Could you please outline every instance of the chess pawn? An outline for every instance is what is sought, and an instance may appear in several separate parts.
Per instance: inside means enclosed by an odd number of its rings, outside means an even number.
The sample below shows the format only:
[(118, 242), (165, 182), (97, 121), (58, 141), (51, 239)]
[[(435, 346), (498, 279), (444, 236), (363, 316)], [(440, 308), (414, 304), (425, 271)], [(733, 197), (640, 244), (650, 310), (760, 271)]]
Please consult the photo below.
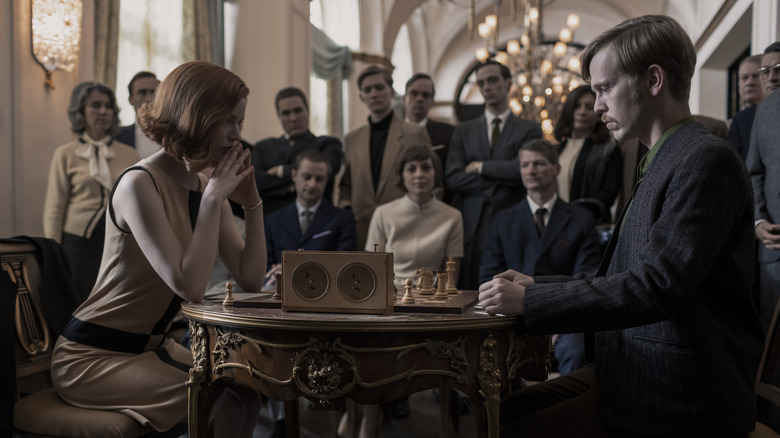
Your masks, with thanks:
[(233, 286), (232, 282), (228, 281), (225, 286), (226, 296), (224, 300), (223, 301), (223, 306), (233, 306), (234, 302), (233, 293)]
[(405, 293), (401, 301), (401, 303), (406, 304), (411, 304), (415, 302), (415, 299), (411, 292), (413, 284), (413, 280), (411, 278), (407, 278), (404, 283), (405, 285)]
[(421, 294), (426, 295), (432, 295), (434, 291), (433, 286), (433, 272), (424, 267), (418, 270), (419, 280), (419, 289)]
[(454, 260), (453, 256), (449, 256), (449, 258), (446, 264), (447, 281), (446, 282), (446, 290), (448, 294), (456, 294), (459, 292), (455, 286), (455, 271), (456, 273), (455, 266), (456, 264)]
[(274, 292), (271, 297), (271, 299), (277, 300), (281, 300), (282, 296), (281, 274), (277, 273), (273, 275), (275, 275), (275, 287), (276, 285)]
[(446, 272), (437, 272), (437, 283), (436, 292), (433, 297), (436, 299), (446, 300), (448, 297), (445, 283), (448, 276)]

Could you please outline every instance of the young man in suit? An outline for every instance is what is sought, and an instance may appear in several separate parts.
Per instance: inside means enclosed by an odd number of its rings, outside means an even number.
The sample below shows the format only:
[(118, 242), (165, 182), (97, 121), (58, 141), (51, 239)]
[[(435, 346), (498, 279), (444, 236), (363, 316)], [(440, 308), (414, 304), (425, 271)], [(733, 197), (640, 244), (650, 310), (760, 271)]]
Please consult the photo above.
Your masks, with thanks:
[(763, 336), (751, 296), (753, 265), (753, 214), (750, 181), (741, 160), (728, 143), (712, 135), (691, 117), (688, 101), (697, 55), (689, 37), (675, 19), (654, 15), (629, 19), (593, 39), (582, 53), (582, 75), (597, 94), (595, 109), (618, 141), (636, 137), (651, 148), (640, 164), (640, 179), (633, 196), (622, 213), (598, 272), (574, 277), (530, 277), (511, 270), (480, 286), (479, 301), (488, 314), (523, 314), (528, 333), (562, 333), (595, 331), (595, 363), (568, 375), (515, 392), (501, 402), (502, 436), (590, 436), (740, 436), (755, 428), (755, 377), (763, 346)]
[(446, 163), (448, 149), (455, 128), (452, 124), (436, 121), (428, 118), (428, 114), (434, 102), (435, 90), (433, 79), (426, 73), (416, 73), (406, 83), (403, 100), (406, 113), (406, 122), (416, 124), (425, 127), (432, 144), (432, 149), (440, 159), (443, 167)]
[(287, 206), (297, 198), (292, 177), (293, 165), (300, 153), (309, 150), (318, 150), (325, 156), (332, 171), (328, 179), (324, 194), (325, 199), (332, 200), (333, 186), (333, 176), (339, 172), (342, 159), (342, 144), (337, 138), (329, 136), (315, 136), (309, 129), (309, 111), (306, 97), (301, 89), (294, 87), (287, 87), (277, 93), (275, 99), (275, 109), (284, 133), (281, 137), (270, 137), (257, 142), (252, 150), (252, 163), (255, 168), (255, 178), (259, 192), (264, 201), (264, 211), (269, 214)]
[(520, 119), (511, 113), (508, 103), (508, 96), (511, 85), (511, 74), (506, 66), (491, 60), (477, 67), (476, 74), (478, 87), (485, 101), (485, 112), (483, 116), (455, 127), (446, 164), (445, 181), (447, 189), (452, 195), (452, 205), (463, 213), (465, 252), (458, 286), (464, 289), (476, 289), (478, 285), (478, 272), (482, 253), (494, 214), (519, 202), (526, 196), (516, 159), (520, 146), (531, 139), (543, 137), (541, 127), (536, 123)]
[(324, 197), (325, 188), (331, 172), (329, 162), (322, 152), (314, 150), (307, 150), (298, 155), (291, 173), (292, 180), (295, 186), (296, 200), (286, 207), (271, 214), (266, 219), (266, 234), (269, 270), (266, 277), (271, 279), (275, 273), (281, 273), (281, 251), (292, 250), (300, 249), (322, 251), (353, 251), (357, 250), (356, 241), (355, 220), (350, 212), (336, 207)]
[[(556, 179), (560, 169), (556, 148), (549, 142), (542, 139), (534, 139), (522, 146), (518, 155), (523, 184), (527, 192), (526, 198), (517, 205), (496, 214), (480, 265), (480, 282), (486, 282), (510, 268), (529, 276), (540, 275), (571, 275), (595, 271), (600, 261), (599, 242), (593, 214), (585, 209), (571, 205), (558, 198)], [(560, 375), (565, 375), (586, 365), (584, 333), (569, 333), (554, 337), (555, 353)]]
[(374, 211), (377, 206), (394, 200), (404, 195), (398, 184), (400, 177), (397, 171), (397, 163), (406, 147), (417, 145), (431, 146), (430, 139), (423, 127), (405, 122), (395, 115), (392, 106), (394, 94), (392, 77), (386, 69), (373, 65), (363, 70), (357, 78), (357, 85), (360, 92), (360, 98), (369, 110), (368, 124), (348, 133), (344, 141), (345, 168), (339, 186), (338, 207), (352, 209), (356, 219), (358, 242), (358, 248), (364, 248), (369, 224)]
[[(147, 71), (142, 71), (135, 74), (128, 85), (129, 101), (136, 113), (144, 103), (151, 102), (157, 87), (160, 83), (155, 74)], [(149, 139), (140, 128), (136, 122), (127, 126), (121, 127), (115, 138), (118, 141), (128, 145), (136, 149), (141, 159), (148, 157), (159, 150), (160, 146)]]
[(758, 240), (759, 284), (760, 293), (759, 304), (762, 327), (767, 330), (780, 296), (780, 198), (777, 194), (780, 190), (780, 128), (777, 122), (780, 118), (780, 92), (776, 91), (780, 84), (780, 42), (775, 42), (766, 49), (775, 48), (776, 51), (766, 51), (761, 62), (761, 78), (768, 95), (757, 105), (746, 164), (751, 177), (754, 195), (755, 234)]

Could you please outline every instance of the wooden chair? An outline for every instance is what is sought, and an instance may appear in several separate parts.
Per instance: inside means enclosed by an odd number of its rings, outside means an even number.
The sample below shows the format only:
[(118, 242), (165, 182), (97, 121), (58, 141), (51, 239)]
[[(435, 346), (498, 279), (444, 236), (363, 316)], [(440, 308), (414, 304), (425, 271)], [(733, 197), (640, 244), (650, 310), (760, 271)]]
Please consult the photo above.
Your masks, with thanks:
[[(13, 322), (13, 334), (4, 333), (0, 339), (7, 341), (16, 337), (15, 347), (4, 345), (2, 351), (14, 351), (13, 356), (3, 355), (4, 362), (15, 356), (16, 374), (14, 396), (17, 402), (11, 407), (13, 414), (13, 429), (22, 436), (43, 437), (148, 437), (177, 436), (186, 432), (186, 424), (181, 424), (165, 434), (158, 434), (149, 426), (144, 426), (130, 417), (119, 412), (78, 408), (63, 401), (51, 385), (50, 375), (51, 355), (56, 339), (46, 313), (57, 309), (43, 309), (40, 295), (41, 271), (44, 262), (39, 247), (29, 241), (12, 239), (0, 239), (0, 280), (0, 292), (3, 296), (2, 303), (14, 303), (10, 306), (0, 306), (0, 319)], [(2, 418), (6, 419), (11, 416), (4, 413)]]
[(776, 308), (768, 331), (764, 349), (758, 371), (756, 382), (757, 405), (758, 409), (756, 427), (755, 431), (747, 435), (747, 438), (780, 438), (780, 436), (776, 431), (780, 429), (780, 325), (778, 320), (780, 313), (780, 301)]

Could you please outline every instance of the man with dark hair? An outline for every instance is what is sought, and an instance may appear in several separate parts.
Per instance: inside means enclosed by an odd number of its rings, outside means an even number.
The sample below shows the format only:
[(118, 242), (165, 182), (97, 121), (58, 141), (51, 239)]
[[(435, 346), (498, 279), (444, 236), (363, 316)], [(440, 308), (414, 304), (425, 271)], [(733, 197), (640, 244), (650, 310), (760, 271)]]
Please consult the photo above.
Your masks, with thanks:
[[(136, 115), (143, 104), (152, 101), (156, 89), (160, 82), (153, 72), (142, 71), (135, 74), (128, 85), (128, 100), (133, 107)], [(127, 126), (121, 127), (115, 138), (118, 141), (131, 146), (136, 149), (141, 159), (148, 157), (160, 149), (160, 145), (150, 140), (143, 132), (136, 122)]]
[(442, 166), (446, 164), (448, 148), (454, 131), (454, 125), (429, 119), (428, 114), (434, 102), (435, 90), (433, 79), (426, 73), (416, 73), (406, 83), (403, 100), (405, 108), (407, 122), (417, 124), (425, 127), (432, 144), (432, 149), (440, 159)]
[[(523, 184), (528, 194), (522, 202), (495, 215), (480, 266), (480, 282), (486, 282), (510, 268), (529, 276), (542, 275), (572, 275), (596, 271), (600, 260), (599, 241), (594, 218), (588, 210), (565, 202), (557, 196), (557, 177), (561, 168), (555, 147), (545, 139), (534, 139), (521, 146), (518, 158)], [(560, 375), (565, 375), (586, 365), (584, 333), (568, 333), (555, 336), (553, 342)]]
[(329, 136), (315, 136), (309, 129), (309, 112), (307, 100), (302, 90), (295, 87), (288, 87), (279, 91), (275, 98), (275, 109), (284, 133), (281, 137), (270, 137), (257, 142), (252, 150), (252, 163), (255, 167), (255, 177), (259, 192), (264, 201), (264, 206), (266, 214), (288, 206), (296, 197), (292, 174), (293, 165), (298, 155), (307, 150), (318, 150), (325, 156), (331, 170), (324, 193), (326, 199), (332, 199), (333, 185), (333, 177), (340, 169), (342, 157), (341, 143), (337, 138)]
[(619, 142), (634, 137), (651, 148), (640, 164), (639, 180), (630, 201), (622, 213), (597, 272), (573, 277), (529, 277), (510, 270), (480, 286), (479, 302), (488, 314), (522, 314), (528, 333), (566, 333), (595, 331), (595, 363), (568, 375), (517, 391), (501, 401), (502, 436), (609, 436), (740, 436), (755, 429), (755, 380), (764, 340), (751, 295), (753, 271), (753, 213), (750, 183), (743, 164), (728, 143), (714, 136), (691, 117), (688, 100), (697, 55), (689, 37), (675, 19), (653, 15), (629, 19), (593, 39), (582, 53), (582, 75), (596, 93), (595, 109)]
[(414, 145), (424, 145), (430, 147), (430, 140), (424, 128), (420, 126), (405, 122), (395, 115), (392, 106), (394, 94), (392, 77), (387, 70), (376, 65), (371, 65), (358, 74), (357, 85), (360, 92), (360, 98), (370, 112), (367, 124), (347, 134), (344, 141), (345, 169), (339, 184), (339, 193), (338, 206), (351, 209), (355, 215), (357, 226), (358, 248), (364, 248), (366, 241), (370, 220), (376, 207), (401, 197), (405, 193), (397, 186), (399, 179), (395, 165), (405, 148)]
[(780, 74), (772, 75), (770, 71), (765, 69), (766, 74), (762, 74), (762, 60), (766, 57), (767, 65), (774, 65), (770, 61), (780, 62), (780, 58), (771, 53), (780, 53), (780, 43), (776, 42), (766, 48), (764, 54), (754, 55), (746, 58), (740, 63), (739, 72), (739, 91), (743, 100), (743, 109), (734, 116), (729, 129), (729, 141), (745, 161), (750, 143), (751, 132), (756, 111), (756, 105), (765, 95), (769, 94), (765, 86), (776, 77), (780, 81)]
[(475, 289), (478, 285), (478, 271), (484, 246), (494, 214), (520, 202), (526, 194), (522, 185), (520, 170), (516, 161), (520, 146), (531, 139), (543, 137), (541, 127), (534, 122), (523, 120), (512, 114), (508, 104), (508, 96), (511, 85), (511, 74), (506, 66), (492, 60), (479, 65), (476, 70), (477, 84), (485, 101), (485, 112), (483, 116), (456, 127), (452, 138), (445, 171), (445, 182), (448, 192), (452, 194), (452, 205), (463, 213), (465, 253), (458, 285), (463, 289)]
[(780, 131), (778, 123), (780, 119), (780, 92), (775, 91), (780, 85), (780, 42), (776, 42), (767, 47), (761, 61), (760, 74), (766, 95), (756, 107), (755, 116), (746, 163), (752, 181), (755, 206), (755, 234), (758, 240), (759, 284), (759, 310), (762, 327), (767, 330), (780, 296), (780, 198), (777, 194), (780, 190)]

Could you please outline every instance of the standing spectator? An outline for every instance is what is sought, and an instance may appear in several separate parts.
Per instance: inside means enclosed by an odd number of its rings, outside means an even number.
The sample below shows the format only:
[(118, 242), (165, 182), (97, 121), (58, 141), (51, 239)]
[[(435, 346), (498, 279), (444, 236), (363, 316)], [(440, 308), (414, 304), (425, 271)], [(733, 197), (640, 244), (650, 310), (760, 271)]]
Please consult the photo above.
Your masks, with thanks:
[(331, 170), (324, 193), (325, 199), (332, 200), (334, 174), (339, 172), (342, 160), (342, 144), (337, 138), (329, 136), (315, 136), (309, 129), (309, 111), (307, 99), (302, 90), (294, 87), (287, 87), (277, 93), (275, 99), (276, 113), (285, 134), (279, 137), (270, 137), (257, 142), (252, 150), (252, 162), (255, 167), (255, 177), (259, 192), (264, 201), (266, 215), (288, 206), (296, 199), (295, 186), (292, 177), (292, 172), (297, 156), (306, 150), (316, 150), (325, 155)]
[[(152, 101), (155, 92), (160, 82), (155, 75), (156, 74), (146, 71), (142, 71), (135, 74), (128, 85), (128, 89), (129, 95), (128, 100), (133, 107), (137, 118), (139, 110), (144, 104)], [(136, 149), (140, 158), (146, 158), (159, 150), (161, 146), (148, 138), (137, 122), (127, 126), (121, 127), (115, 139)]]
[(742, 102), (742, 110), (735, 115), (731, 121), (729, 129), (729, 141), (741, 156), (744, 161), (747, 157), (748, 147), (750, 143), (750, 134), (756, 110), (756, 104), (764, 97), (764, 92), (760, 77), (761, 58), (764, 55), (758, 54), (743, 59), (739, 66), (738, 75), (738, 88)]
[(494, 214), (521, 201), (525, 195), (517, 159), (520, 146), (531, 139), (543, 137), (541, 127), (536, 123), (520, 119), (511, 113), (508, 103), (508, 95), (511, 85), (511, 73), (506, 66), (491, 60), (478, 66), (476, 72), (477, 84), (485, 102), (485, 112), (483, 116), (455, 127), (446, 165), (445, 180), (448, 191), (452, 193), (452, 205), (461, 211), (463, 216), (465, 253), (459, 282), (461, 289), (475, 289), (478, 285), (478, 272), (482, 254)]
[(103, 253), (107, 196), (119, 174), (126, 168), (138, 161), (138, 155), (131, 147), (118, 141), (111, 141), (119, 126), (118, 109), (113, 91), (105, 85), (95, 82), (82, 82), (73, 89), (68, 113), (72, 131), (78, 135), (77, 139), (56, 149), (51, 162), (43, 214), (44, 236), (61, 243), (71, 261), (76, 289), (82, 300), (88, 296), (96, 280)]
[(567, 97), (555, 126), (554, 135), (558, 142), (561, 170), (558, 176), (558, 195), (563, 201), (580, 204), (592, 211), (598, 223), (611, 223), (610, 209), (615, 201), (622, 185), (623, 162), (621, 152), (606, 126), (594, 110), (595, 94), (587, 84), (573, 90)]
[(344, 143), (345, 167), (339, 186), (338, 207), (351, 209), (355, 215), (359, 249), (365, 246), (369, 223), (376, 207), (396, 199), (403, 195), (403, 191), (399, 188), (400, 177), (395, 171), (398, 161), (406, 148), (413, 145), (424, 145), (430, 147), (430, 140), (424, 128), (404, 121), (394, 115), (392, 104), (394, 94), (392, 77), (386, 69), (373, 65), (363, 70), (357, 78), (357, 85), (360, 92), (360, 98), (370, 112), (367, 124), (347, 134)]

